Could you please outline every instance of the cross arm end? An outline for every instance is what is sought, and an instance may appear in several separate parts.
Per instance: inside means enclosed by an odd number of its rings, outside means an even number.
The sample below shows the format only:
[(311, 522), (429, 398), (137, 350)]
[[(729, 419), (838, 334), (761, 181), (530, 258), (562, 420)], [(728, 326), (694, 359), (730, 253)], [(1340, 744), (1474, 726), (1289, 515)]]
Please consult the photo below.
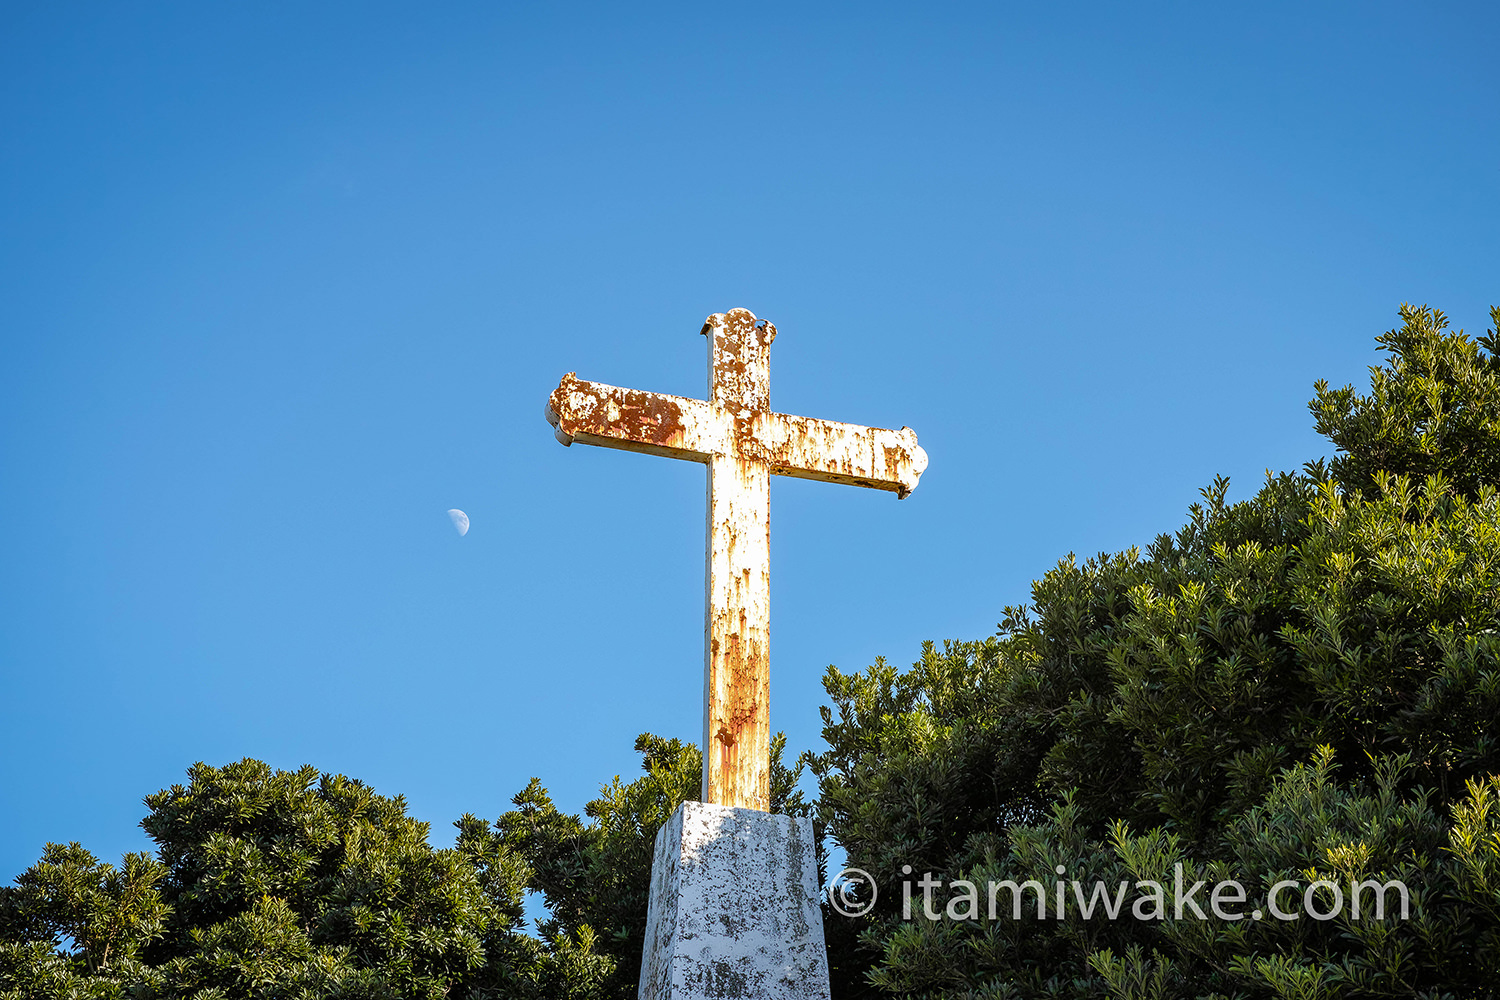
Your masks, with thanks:
[(570, 387), (570, 381), (577, 383), (576, 373), (570, 372), (563, 376), (559, 386), (549, 397), (544, 408), (544, 416), (549, 425), (553, 426), (555, 438), (566, 447), (573, 443), (573, 435), (565, 431), (561, 426), (561, 410), (566, 407), (567, 392)]
[(575, 373), (567, 373), (549, 397), (544, 413), (558, 440), (566, 446), (575, 442), (705, 462), (713, 445), (719, 422), (713, 417), (710, 405), (702, 400), (638, 391), (579, 379)]
[(906, 499), (916, 488), (921, 476), (929, 465), (928, 454), (917, 444), (917, 435), (911, 428), (904, 426), (899, 431), (907, 446), (904, 464), (899, 462), (900, 485), (897, 490), (898, 499)]
[(914, 491), (928, 464), (928, 455), (918, 444), (916, 433), (908, 427), (891, 430), (774, 413), (767, 416), (767, 458), (776, 474), (896, 492), (899, 498), (904, 498)]

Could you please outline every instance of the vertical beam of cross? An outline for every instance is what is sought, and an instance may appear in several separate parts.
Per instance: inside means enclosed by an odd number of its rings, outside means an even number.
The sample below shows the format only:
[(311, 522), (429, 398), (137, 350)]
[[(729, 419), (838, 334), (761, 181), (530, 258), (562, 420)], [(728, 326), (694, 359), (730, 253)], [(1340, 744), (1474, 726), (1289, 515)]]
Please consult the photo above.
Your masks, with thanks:
[(626, 389), (565, 376), (549, 399), (546, 415), (563, 445), (579, 442), (707, 463), (708, 469), (705, 647), (703, 801), (762, 810), (769, 809), (769, 476), (777, 474), (893, 491), (903, 498), (915, 488), (928, 460), (911, 429), (888, 430), (775, 413), (769, 405), (769, 350), (777, 330), (742, 308), (709, 317), (701, 332), (709, 339), (709, 397), (708, 401)]
[(703, 752), (704, 758), (704, 800), (731, 804), (746, 803), (761, 810), (769, 809), (769, 740), (769, 466), (756, 447), (756, 418), (769, 411), (769, 348), (776, 334), (775, 328), (743, 310), (711, 316), (702, 331), (708, 339), (710, 403), (728, 419), (732, 446), (709, 460)]

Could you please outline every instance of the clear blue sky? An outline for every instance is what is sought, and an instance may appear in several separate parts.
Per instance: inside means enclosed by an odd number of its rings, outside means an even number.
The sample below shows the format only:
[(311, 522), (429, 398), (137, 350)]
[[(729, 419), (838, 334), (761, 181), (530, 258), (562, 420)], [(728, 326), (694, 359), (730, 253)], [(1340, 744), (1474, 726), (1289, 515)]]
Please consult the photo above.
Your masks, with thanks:
[[(47, 840), (80, 840), (107, 859), (143, 846), (141, 797), (181, 779), (185, 767), (253, 756), (287, 768), (309, 762), (405, 796), (443, 844), (463, 811), (495, 817), (534, 774), (575, 810), (614, 774), (634, 774), (638, 732), (697, 738), (701, 721), (703, 467), (555, 443), (542, 404), (563, 372), (631, 387), (701, 395), (705, 378), (704, 315), (742, 305), (777, 323), (772, 401), (787, 412), (917, 430), (932, 464), (913, 498), (785, 479), (773, 485), (773, 721), (796, 749), (817, 748), (823, 668), (915, 659), (922, 639), (981, 638), (1058, 558), (1138, 545), (1179, 526), (1198, 489), (1223, 472), (1245, 497), (1264, 475), (1327, 453), (1304, 408), (1314, 379), (1361, 383), (1400, 301), (1430, 302), (1476, 333), (1500, 295), (1500, 15), (1493, 4), (1024, 5), (670, 6), (606, 4), (6, 4), (0, 20), (0, 882), (29, 866)], [(474, 527), (460, 539), (443, 512), (466, 509)]]

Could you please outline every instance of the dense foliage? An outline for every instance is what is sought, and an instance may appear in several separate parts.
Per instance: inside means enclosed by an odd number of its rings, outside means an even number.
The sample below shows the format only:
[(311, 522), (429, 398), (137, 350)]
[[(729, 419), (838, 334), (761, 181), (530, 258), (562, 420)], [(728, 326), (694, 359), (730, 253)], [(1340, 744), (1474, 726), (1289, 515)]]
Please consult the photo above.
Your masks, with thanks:
[[(1225, 479), (1205, 489), (1184, 527), (1145, 548), (1061, 563), (1035, 584), (1030, 605), (1008, 608), (996, 636), (927, 646), (909, 671), (880, 662), (862, 673), (827, 672), (823, 754), (804, 756), (818, 780), (819, 801), (806, 803), (774, 743), (773, 809), (810, 816), (882, 889), (867, 917), (825, 915), (836, 996), (936, 998), (1495, 998), (1500, 977), (1500, 342), (1449, 331), (1441, 312), (1404, 306), (1367, 395), (1318, 383), (1310, 411), (1338, 454), (1268, 480), (1252, 499), (1230, 503)], [(606, 785), (581, 816), (562, 813), (535, 779), (494, 822), (463, 816), (454, 849), (435, 850), (403, 805), (343, 776), (275, 771), (255, 761), (190, 770), (190, 783), (148, 797), (144, 826), (158, 850), (104, 865), (78, 845), (49, 845), (41, 861), (0, 891), (0, 997), (273, 998), (627, 998), (636, 995), (654, 833), (702, 777), (698, 748), (643, 734), (643, 776)], [(1276, 882), (1401, 882), (1410, 889), (1408, 918), (1357, 919), (1347, 907), (1331, 919), (1204, 919), (1152, 901), (1150, 886), (1229, 879), (1262, 901)], [(969, 885), (1036, 882), (1035, 896), (1067, 901), (1061, 912), (965, 905)], [(1097, 880), (1124, 893), (1114, 919), (1069, 887)], [(526, 934), (521, 903), (527, 890), (542, 894), (551, 916)], [(1332, 905), (1329, 888), (1296, 897), (1312, 911)], [(938, 889), (910, 889), (927, 873)]]
[[(858, 939), (836, 955), (840, 994), (921, 997), (1239, 997), (1494, 996), (1500, 977), (1500, 487), (1500, 371), (1495, 338), (1451, 333), (1441, 312), (1403, 307), (1403, 326), (1379, 339), (1390, 359), (1374, 370), (1370, 395), (1318, 385), (1310, 410), (1340, 455), (1268, 480), (1253, 499), (1229, 504), (1223, 479), (1204, 491), (1186, 526), (1146, 549), (1062, 562), (1035, 584), (1031, 606), (1011, 608), (994, 638), (927, 648), (908, 672), (880, 664), (854, 676), (829, 668), (824, 736), (830, 748), (815, 759), (822, 814), (853, 864), (872, 873), (885, 891), (868, 919), (835, 922), (832, 940)], [(1176, 919), (1083, 919), (1068, 882), (1128, 884), (1127, 909), (1157, 881), (1171, 887), (1179, 864), (1187, 881), (1236, 879), (1261, 900), (1277, 880), (1403, 880), (1411, 889), (1411, 919), (1266, 920)], [(1037, 880), (1050, 902), (1061, 879), (1068, 912), (1014, 916), (1005, 890), (997, 919), (966, 919), (965, 885)], [(941, 883), (933, 919), (903, 919), (900, 883), (929, 872)]]
[[(42, 859), (0, 892), (0, 1000), (59, 998), (191, 998), (195, 1000), (387, 1000), (451, 997), (471, 1000), (624, 1000), (636, 996), (655, 833), (680, 802), (697, 794), (702, 777), (699, 748), (647, 734), (636, 741), (646, 775), (628, 784), (615, 777), (581, 817), (560, 813), (535, 778), (494, 824), (467, 814), (458, 821), (455, 848), (435, 851), (427, 842), (428, 826), (407, 816), (403, 799), (381, 797), (360, 782), (306, 768), (288, 773), (248, 759), (219, 768), (198, 764), (189, 771), (190, 783), (149, 796), (143, 826), (158, 846), (156, 855), (129, 854), (118, 868), (100, 862), (78, 844), (48, 846)], [(799, 773), (782, 767), (780, 734), (773, 745), (772, 808), (805, 815), (811, 808), (794, 789)], [(532, 935), (525, 933), (522, 903), (527, 890), (542, 892), (551, 915)]]
[(529, 872), (514, 850), (465, 825), (454, 849), (435, 850), (427, 844), (427, 826), (406, 816), (403, 799), (381, 797), (359, 782), (309, 769), (276, 772), (258, 761), (246, 760), (218, 768), (200, 764), (189, 770), (190, 783), (149, 796), (143, 826), (158, 846), (156, 855), (128, 854), (119, 867), (101, 863), (77, 844), (48, 846), (42, 859), (0, 892), (0, 996), (8, 998), (318, 998), (327, 997), (411, 1000), (452, 996), (590, 1000), (599, 996), (613, 963), (593, 950), (589, 932), (540, 940), (522, 933), (522, 900)]

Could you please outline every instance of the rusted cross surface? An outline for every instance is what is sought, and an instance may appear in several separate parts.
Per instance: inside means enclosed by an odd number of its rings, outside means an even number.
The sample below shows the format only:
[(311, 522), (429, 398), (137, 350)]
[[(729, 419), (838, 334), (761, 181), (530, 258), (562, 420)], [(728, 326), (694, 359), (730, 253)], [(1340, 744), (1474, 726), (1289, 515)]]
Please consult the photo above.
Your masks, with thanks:
[(903, 498), (915, 488), (928, 460), (913, 431), (873, 428), (772, 412), (769, 403), (769, 350), (777, 329), (744, 308), (710, 316), (701, 331), (709, 340), (709, 400), (637, 391), (565, 376), (549, 400), (545, 415), (562, 444), (583, 443), (701, 462), (708, 465), (708, 549), (705, 653), (703, 802), (768, 810), (769, 806), (769, 476), (776, 474), (894, 491)]

